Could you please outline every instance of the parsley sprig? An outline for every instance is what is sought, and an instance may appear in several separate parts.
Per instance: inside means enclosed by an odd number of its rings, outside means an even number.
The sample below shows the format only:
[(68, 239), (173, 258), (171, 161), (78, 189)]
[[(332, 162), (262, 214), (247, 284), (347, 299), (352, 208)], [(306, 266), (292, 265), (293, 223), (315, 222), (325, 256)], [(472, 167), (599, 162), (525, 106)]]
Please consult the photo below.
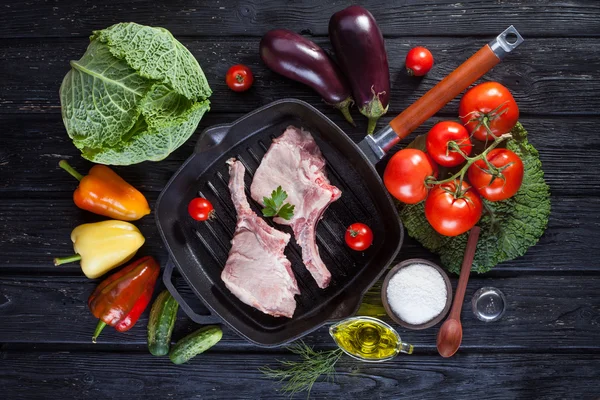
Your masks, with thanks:
[(281, 186), (278, 186), (276, 190), (273, 190), (270, 198), (266, 197), (263, 197), (263, 202), (265, 207), (262, 210), (263, 216), (267, 217), (271, 217), (278, 216), (286, 220), (290, 220), (293, 215), (295, 206), (291, 204), (287, 203), (284, 204), (285, 199), (287, 199), (288, 195), (282, 188)]

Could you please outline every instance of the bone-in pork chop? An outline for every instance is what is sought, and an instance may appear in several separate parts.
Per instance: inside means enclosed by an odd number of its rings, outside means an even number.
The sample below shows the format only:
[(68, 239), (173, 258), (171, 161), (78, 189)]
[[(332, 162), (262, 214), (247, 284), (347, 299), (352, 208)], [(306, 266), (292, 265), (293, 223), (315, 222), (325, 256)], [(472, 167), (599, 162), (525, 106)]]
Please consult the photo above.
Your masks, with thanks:
[(327, 207), (341, 196), (341, 191), (330, 183), (324, 171), (325, 161), (318, 146), (310, 133), (290, 125), (281, 136), (274, 139), (272, 144), (262, 160), (254, 176), (251, 188), (251, 194), (252, 198), (263, 205), (263, 197), (270, 197), (273, 190), (280, 186), (289, 195), (285, 201), (295, 206), (294, 214), (289, 221), (279, 217), (274, 218), (274, 222), (291, 226), (297, 242), (302, 249), (302, 256), (304, 264), (321, 289), (327, 287), (331, 279), (331, 274), (320, 257), (316, 241), (316, 226)]
[(231, 159), (226, 162), (230, 165), (229, 191), (237, 213), (237, 222), (230, 252), (221, 277), (228, 289), (243, 302), (267, 314), (292, 318), (296, 307), (295, 295), (300, 293), (289, 261), (284, 254), (284, 250), (290, 238), (289, 234), (280, 231), (270, 226), (252, 211), (245, 195), (244, 180), (245, 169), (241, 162)]

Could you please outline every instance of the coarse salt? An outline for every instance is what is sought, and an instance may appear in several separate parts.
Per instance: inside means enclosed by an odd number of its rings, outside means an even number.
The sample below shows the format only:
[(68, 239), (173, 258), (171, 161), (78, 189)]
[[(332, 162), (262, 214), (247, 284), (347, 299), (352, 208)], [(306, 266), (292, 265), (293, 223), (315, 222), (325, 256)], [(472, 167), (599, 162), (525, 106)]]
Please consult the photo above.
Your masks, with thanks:
[(447, 298), (447, 290), (445, 282), (439, 271), (429, 265), (423, 264), (413, 264), (400, 269), (391, 278), (388, 283), (387, 292), (387, 296), (388, 302), (393, 312), (401, 319), (407, 323), (414, 325), (422, 324), (431, 320), (440, 314), (443, 310), (445, 306)]

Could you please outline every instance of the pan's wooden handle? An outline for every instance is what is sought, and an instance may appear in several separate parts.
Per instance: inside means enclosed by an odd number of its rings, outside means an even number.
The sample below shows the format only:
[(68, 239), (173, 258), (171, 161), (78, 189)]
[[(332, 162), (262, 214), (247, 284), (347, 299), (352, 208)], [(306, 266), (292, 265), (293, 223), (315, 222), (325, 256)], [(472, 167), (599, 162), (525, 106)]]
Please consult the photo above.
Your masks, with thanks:
[(404, 138), (439, 110), (446, 104), (498, 63), (509, 53), (516, 49), (524, 40), (512, 25), (481, 49), (428, 92), (394, 119), (389, 124), (372, 135), (368, 135), (359, 143), (359, 147), (373, 164), (377, 163), (400, 139)]
[(501, 61), (487, 44), (478, 51), (460, 66), (446, 77), (419, 99), (390, 122), (390, 126), (401, 139), (407, 136), (446, 104), (459, 94), (493, 67)]

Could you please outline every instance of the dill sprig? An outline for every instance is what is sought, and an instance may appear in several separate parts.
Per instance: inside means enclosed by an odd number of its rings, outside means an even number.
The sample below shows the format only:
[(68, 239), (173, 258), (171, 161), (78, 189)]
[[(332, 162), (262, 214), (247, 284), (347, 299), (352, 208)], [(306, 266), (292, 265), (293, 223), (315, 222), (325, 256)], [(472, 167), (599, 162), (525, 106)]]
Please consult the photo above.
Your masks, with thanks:
[(297, 361), (277, 360), (285, 368), (279, 369), (273, 369), (269, 367), (263, 367), (259, 370), (268, 377), (277, 379), (281, 382), (286, 381), (282, 386), (282, 391), (291, 397), (298, 392), (307, 391), (307, 399), (310, 395), (310, 392), (314, 384), (321, 375), (325, 375), (326, 380), (333, 380), (333, 376), (335, 372), (335, 365), (344, 352), (340, 349), (325, 351), (316, 351), (310, 346), (301, 341), (292, 345), (287, 348), (293, 353), (300, 356), (301, 360)]

